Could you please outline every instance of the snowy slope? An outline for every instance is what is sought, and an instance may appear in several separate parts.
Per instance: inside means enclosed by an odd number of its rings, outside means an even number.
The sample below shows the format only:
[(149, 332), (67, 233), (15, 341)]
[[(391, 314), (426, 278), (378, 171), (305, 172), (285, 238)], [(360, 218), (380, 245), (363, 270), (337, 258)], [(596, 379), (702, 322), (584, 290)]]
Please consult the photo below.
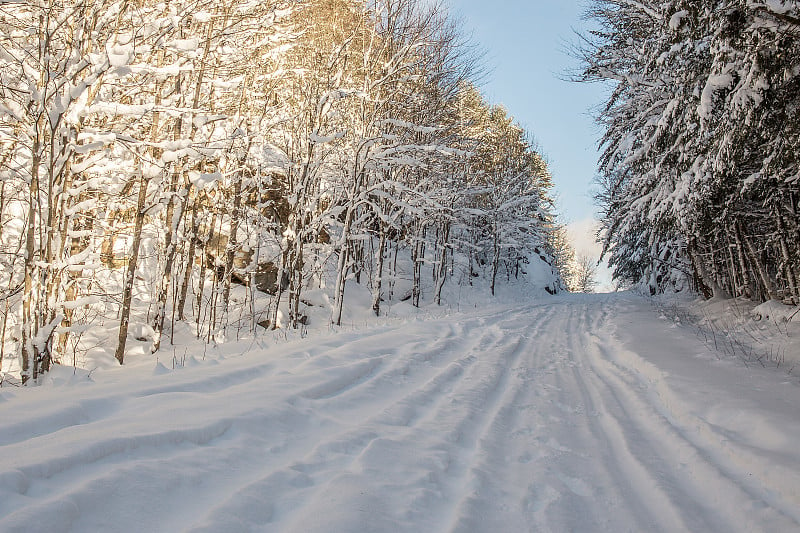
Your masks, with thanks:
[(69, 379), (31, 390), (0, 390), (0, 531), (279, 531), (283, 532), (436, 531), (800, 531), (800, 387), (795, 379), (776, 369), (748, 368), (733, 359), (720, 359), (690, 331), (662, 319), (646, 301), (632, 294), (567, 296), (475, 308), (447, 317), (397, 321), (358, 332), (332, 332), (268, 347), (238, 345), (245, 355), (199, 361), (199, 353), (180, 369), (141, 367), (101, 371), (88, 380)]

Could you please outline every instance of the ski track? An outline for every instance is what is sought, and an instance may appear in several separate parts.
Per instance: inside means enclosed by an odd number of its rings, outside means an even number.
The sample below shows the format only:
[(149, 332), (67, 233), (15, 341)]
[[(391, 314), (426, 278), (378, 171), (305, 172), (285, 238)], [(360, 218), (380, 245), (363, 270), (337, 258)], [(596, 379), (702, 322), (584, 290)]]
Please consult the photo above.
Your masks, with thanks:
[[(800, 451), (791, 445), (800, 434), (796, 418), (763, 417), (751, 434), (717, 405), (702, 405), (694, 373), (739, 379), (751, 371), (797, 406), (800, 390), (774, 371), (744, 369), (734, 365), (711, 367), (714, 359), (691, 354), (707, 350), (687, 332), (666, 329), (643, 299), (628, 294), (566, 297), (321, 337), (315, 341), (296, 342), (215, 363), (198, 361), (163, 375), (114, 376), (112, 382), (26, 390), (0, 400), (0, 531), (236, 531), (315, 532), (400, 531), (800, 531)], [(734, 401), (736, 393), (709, 381), (707, 394), (718, 402)], [(633, 342), (629, 328), (647, 328), (653, 346)], [(662, 347), (682, 335), (674, 356)]]

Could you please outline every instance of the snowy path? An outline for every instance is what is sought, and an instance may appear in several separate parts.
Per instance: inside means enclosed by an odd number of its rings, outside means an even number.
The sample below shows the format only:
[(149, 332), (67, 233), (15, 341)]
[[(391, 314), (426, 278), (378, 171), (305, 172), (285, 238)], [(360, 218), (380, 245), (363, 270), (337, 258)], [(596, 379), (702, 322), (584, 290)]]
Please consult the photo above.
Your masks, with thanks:
[(443, 319), (419, 321), (289, 343), (214, 364), (207, 362), (159, 375), (137, 368), (107, 372), (91, 383), (0, 393), (0, 531), (275, 531), (285, 532), (462, 531), (800, 531), (800, 385), (780, 371), (746, 368), (734, 361), (720, 361), (687, 330), (674, 327), (638, 297), (624, 294), (556, 298), (532, 304), (490, 308)]

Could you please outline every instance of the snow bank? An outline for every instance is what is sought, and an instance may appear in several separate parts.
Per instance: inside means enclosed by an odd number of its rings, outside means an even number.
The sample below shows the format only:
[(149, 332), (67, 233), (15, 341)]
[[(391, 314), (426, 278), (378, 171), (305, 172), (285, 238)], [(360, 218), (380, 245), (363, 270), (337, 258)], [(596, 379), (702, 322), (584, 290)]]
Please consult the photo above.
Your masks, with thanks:
[(663, 317), (696, 329), (697, 336), (702, 338), (722, 356), (733, 357), (761, 366), (766, 365), (780, 368), (793, 373), (800, 372), (800, 313), (797, 306), (789, 306), (776, 301), (770, 301), (760, 304), (744, 298), (713, 298), (709, 300), (695, 299), (688, 295), (673, 294), (660, 297), (653, 300), (661, 308)]

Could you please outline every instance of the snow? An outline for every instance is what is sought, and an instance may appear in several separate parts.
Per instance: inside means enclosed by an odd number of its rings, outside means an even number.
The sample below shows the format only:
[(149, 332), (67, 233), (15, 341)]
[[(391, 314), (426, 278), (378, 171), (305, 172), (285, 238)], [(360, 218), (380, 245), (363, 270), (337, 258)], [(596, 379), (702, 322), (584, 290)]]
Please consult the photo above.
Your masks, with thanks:
[(217, 348), (189, 347), (168, 358), (163, 352), (124, 368), (101, 368), (92, 373), (60, 366), (47, 375), (45, 386), (30, 389), (0, 388), (0, 530), (85, 531), (701, 531), (787, 531), (800, 529), (800, 425), (795, 410), (800, 401), (798, 380), (781, 369), (752, 366), (720, 356), (689, 327), (668, 318), (646, 300), (631, 293), (524, 298), (510, 290), (497, 300), (464, 301), (458, 313), (387, 319), (362, 328), (345, 327), (287, 340), (267, 335)]
[(384, 119), (379, 123), (405, 129), (424, 134), (432, 134), (440, 131), (444, 128), (439, 127), (423, 126), (406, 121), (395, 119)]
[[(59, 305), (65, 309), (77, 309), (81, 307), (95, 304), (99, 302), (100, 298), (96, 296), (86, 296), (78, 299), (74, 301), (69, 301), (61, 302)], [(83, 270), (84, 266), (80, 265)]]
[(757, 306), (752, 310), (751, 315), (758, 320), (764, 319), (782, 322), (788, 322), (798, 315), (798, 308), (785, 305), (782, 303), (774, 300), (770, 300)]
[(765, 0), (765, 5), (773, 12), (781, 14), (789, 13), (800, 8), (797, 2), (792, 0)]
[(111, 47), (107, 50), (109, 65), (116, 68), (125, 67), (131, 59), (134, 50), (133, 45), (129, 45), (125, 46), (117, 46)]
[(193, 13), (192, 18), (196, 21), (200, 23), (206, 23), (210, 22), (212, 18), (212, 14), (208, 12), (195, 12), (197, 13)]
[(189, 171), (188, 176), (190, 181), (197, 189), (202, 190), (212, 184), (222, 180), (222, 174), (218, 172), (210, 173), (202, 173), (195, 171)]
[(199, 49), (199, 39), (195, 38), (191, 38), (187, 39), (175, 39), (167, 45), (180, 51), (193, 51)]
[(310, 143), (322, 144), (329, 143), (335, 140), (341, 139), (346, 135), (346, 131), (342, 131), (326, 136), (320, 135), (312, 132), (309, 136)]
[(672, 15), (669, 21), (669, 28), (674, 31), (677, 31), (681, 26), (683, 22), (683, 19), (689, 16), (689, 12), (686, 10), (681, 10)]
[(107, 132), (103, 133), (99, 132), (80, 132), (77, 136), (77, 140), (80, 141), (88, 140), (90, 142), (101, 142), (104, 144), (110, 144), (116, 141), (117, 135), (112, 132)]
[(733, 77), (730, 73), (726, 72), (720, 74), (710, 75), (703, 89), (700, 100), (700, 104), (697, 111), (699, 116), (704, 119), (709, 119), (713, 113), (714, 104), (713, 100), (716, 93), (721, 90), (730, 86), (733, 82)]
[(744, 297), (736, 298), (717, 297), (707, 300), (693, 296), (689, 293), (661, 295), (653, 300), (661, 310), (662, 319), (674, 320), (676, 324), (683, 324), (695, 330), (695, 335), (703, 340), (723, 357), (737, 358), (746, 365), (768, 366), (782, 368), (794, 375), (800, 366), (800, 314), (797, 306), (788, 305), (774, 300), (760, 304)]

